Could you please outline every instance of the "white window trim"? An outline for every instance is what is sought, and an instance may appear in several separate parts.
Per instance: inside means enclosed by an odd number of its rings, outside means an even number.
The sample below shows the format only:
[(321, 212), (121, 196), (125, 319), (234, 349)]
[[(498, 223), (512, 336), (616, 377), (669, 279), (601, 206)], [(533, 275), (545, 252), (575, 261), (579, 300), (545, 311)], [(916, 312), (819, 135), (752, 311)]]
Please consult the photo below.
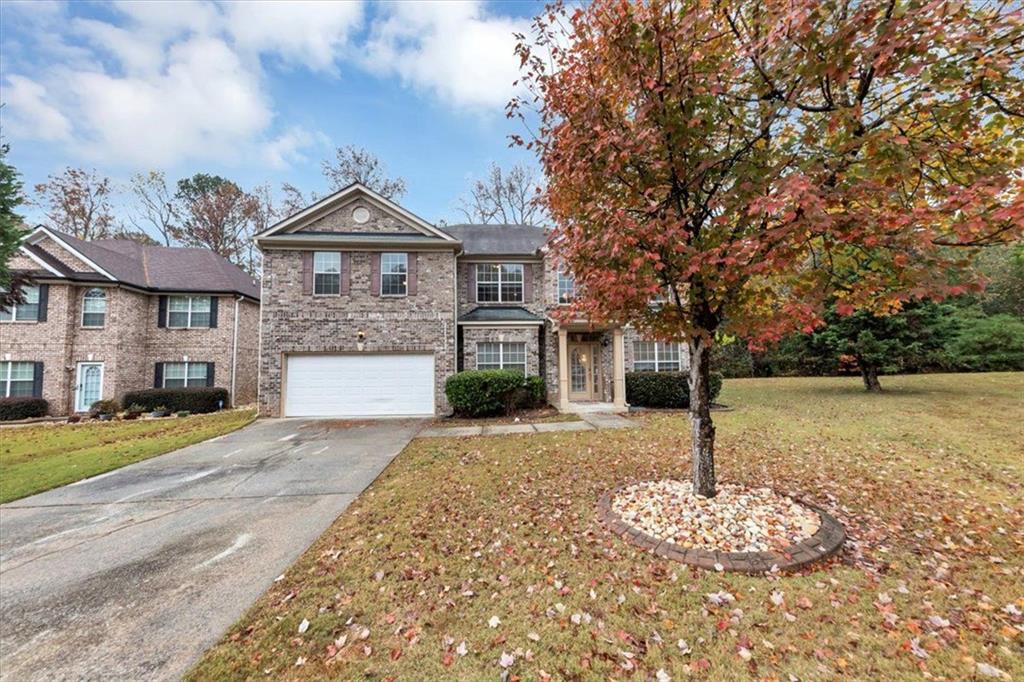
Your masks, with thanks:
[[(313, 296), (318, 297), (341, 297), (341, 292), (342, 260), (340, 251), (314, 251), (313, 256)], [(338, 293), (317, 293), (316, 288), (316, 278), (317, 274), (337, 274), (338, 278)], [(316, 255), (319, 253), (332, 253), (338, 255), (338, 273), (318, 272), (316, 264)]]
[[(409, 284), (409, 256), (408, 252), (382, 252), (380, 255), (379, 291), (381, 297), (388, 298), (400, 298), (408, 296)], [(406, 271), (405, 273), (404, 292), (399, 294), (391, 293), (388, 294), (384, 293), (384, 279), (385, 275), (393, 275), (397, 273), (385, 273), (384, 268), (384, 257), (398, 255), (405, 257), (405, 265)]]
[[(13, 364), (20, 363), (29, 364), (33, 366), (33, 376), (31, 380), (34, 386), (35, 378), (35, 363), (31, 361), (26, 361), (4, 360), (3, 363), (6, 363), (7, 367), (6, 376), (1, 378), (0, 379), (0, 383), (3, 387), (3, 391), (1, 397), (10, 397), (10, 386), (12, 382), (11, 377), (13, 373)], [(30, 394), (23, 397), (34, 397), (34, 394)], [(20, 382), (24, 380), (19, 380)]]
[(12, 305), (10, 311), (11, 319), (7, 320), (0, 320), (0, 324), (5, 323), (39, 323), (39, 309), (38, 307), (40, 302), (39, 297), (39, 285), (29, 286), (23, 287), (22, 291), (29, 289), (35, 289), (37, 293), (35, 304), (37, 308), (35, 319), (18, 319), (18, 304)]
[[(101, 329), (105, 327), (107, 311), (107, 305), (108, 299), (106, 290), (99, 287), (91, 287), (83, 293), (82, 306), (81, 327), (85, 329)], [(86, 300), (88, 300), (88, 293), (94, 290), (102, 291), (103, 295), (104, 307), (102, 312), (103, 318), (103, 323), (99, 325), (88, 325), (85, 323), (86, 307)], [(98, 314), (94, 311), (88, 314)]]
[(168, 365), (184, 365), (184, 385), (180, 388), (189, 388), (189, 369), (190, 365), (203, 365), (207, 373), (203, 376), (201, 388), (207, 385), (209, 373), (209, 362), (178, 361), (178, 362), (164, 362), (163, 370), (161, 380), (162, 385), (161, 388), (167, 388), (167, 369)]
[[(682, 345), (678, 342), (666, 342), (645, 340), (641, 339), (636, 343), (648, 343), (653, 345), (654, 351), (654, 370), (636, 370), (636, 365), (638, 361), (636, 357), (636, 349), (634, 346), (634, 371), (651, 371), (655, 372), (668, 371), (683, 371), (682, 350)], [(678, 345), (677, 360), (661, 359), (661, 353), (666, 345)], [(661, 369), (661, 363), (669, 364), (669, 363), (677, 365), (676, 369)], [(642, 360), (641, 363), (650, 363), (650, 360)]]
[(557, 304), (561, 306), (569, 305), (576, 299), (576, 286), (575, 277), (569, 273), (568, 277), (572, 279), (572, 295), (568, 300), (563, 300), (562, 295), (561, 281), (566, 274), (565, 270), (563, 268), (559, 267), (556, 272), (556, 292)]
[[(476, 272), (475, 281), (476, 291), (474, 292), (476, 302), (485, 304), (508, 303), (524, 303), (526, 290), (526, 273), (524, 263), (475, 263)], [(480, 276), (480, 269), (483, 265), (484, 267), (493, 266), (497, 266), (498, 277), (497, 282), (491, 281), (484, 282), (488, 285), (492, 285), (497, 284), (498, 299), (495, 301), (480, 301), (479, 288), (481, 283)], [(504, 299), (502, 285), (507, 284), (519, 284), (520, 288), (520, 297), (516, 300), (508, 299)], [(518, 266), (520, 273), (520, 278), (518, 282), (510, 280), (507, 281), (503, 279), (503, 267), (509, 267), (511, 266)]]
[[(169, 295), (167, 300), (168, 302), (167, 306), (165, 324), (168, 329), (204, 329), (211, 328), (209, 322), (204, 326), (195, 326), (192, 324), (193, 306), (194, 299), (201, 298), (205, 298), (209, 300), (209, 305), (207, 311), (196, 311), (197, 314), (207, 313), (208, 315), (212, 315), (212, 302), (213, 296), (173, 295)], [(185, 325), (172, 325), (170, 321), (172, 312), (170, 303), (173, 298), (184, 298), (188, 300), (188, 311), (172, 311), (178, 313), (187, 312), (187, 321)]]
[(498, 365), (497, 369), (518, 369), (521, 363), (508, 363), (513, 366), (506, 366), (505, 355), (505, 346), (510, 345), (519, 345), (523, 346), (523, 358), (522, 367), (524, 376), (527, 376), (528, 362), (528, 352), (526, 342), (506, 341), (477, 341), (476, 364), (476, 368), (480, 370), (480, 351), (479, 346), (482, 344), (496, 344), (498, 347)]

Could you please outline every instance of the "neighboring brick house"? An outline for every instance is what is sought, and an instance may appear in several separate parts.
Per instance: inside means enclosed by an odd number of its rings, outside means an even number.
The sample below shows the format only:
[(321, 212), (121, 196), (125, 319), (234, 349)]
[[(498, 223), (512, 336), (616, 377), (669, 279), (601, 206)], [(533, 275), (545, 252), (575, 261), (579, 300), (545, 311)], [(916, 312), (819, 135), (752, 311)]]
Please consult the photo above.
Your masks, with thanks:
[(142, 245), (134, 241), (111, 239), (86, 241), (40, 226), (27, 235), (10, 264), (12, 270), (28, 273), (33, 284), (25, 288), (25, 303), (0, 311), (0, 396), (36, 395), (46, 399), (53, 416), (86, 411), (96, 399), (119, 399), (128, 391), (148, 388), (206, 385), (228, 388), (236, 405), (254, 402), (257, 395), (259, 288), (250, 276), (210, 250)]
[(445, 414), (451, 411), (443, 391), (446, 379), (459, 370), (506, 367), (545, 377), (549, 402), (566, 411), (578, 402), (608, 403), (609, 410), (625, 408), (625, 372), (635, 370), (681, 370), (686, 368), (686, 346), (642, 341), (631, 327), (595, 326), (583, 320), (559, 323), (551, 313), (574, 296), (573, 278), (560, 270), (547, 253), (545, 230), (531, 226), (472, 225), (434, 226), (360, 184), (353, 184), (282, 221), (255, 238), (264, 256), (259, 407), (263, 416), (363, 416)]

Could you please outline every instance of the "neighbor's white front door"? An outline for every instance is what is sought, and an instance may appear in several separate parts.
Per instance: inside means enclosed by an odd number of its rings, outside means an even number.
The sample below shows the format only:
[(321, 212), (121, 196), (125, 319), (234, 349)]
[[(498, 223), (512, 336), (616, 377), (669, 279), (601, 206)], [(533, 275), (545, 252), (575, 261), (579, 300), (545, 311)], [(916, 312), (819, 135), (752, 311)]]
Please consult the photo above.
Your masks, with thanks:
[(102, 395), (103, 371), (103, 362), (80, 362), (77, 366), (77, 378), (75, 396), (75, 412), (87, 412), (94, 402), (101, 399)]

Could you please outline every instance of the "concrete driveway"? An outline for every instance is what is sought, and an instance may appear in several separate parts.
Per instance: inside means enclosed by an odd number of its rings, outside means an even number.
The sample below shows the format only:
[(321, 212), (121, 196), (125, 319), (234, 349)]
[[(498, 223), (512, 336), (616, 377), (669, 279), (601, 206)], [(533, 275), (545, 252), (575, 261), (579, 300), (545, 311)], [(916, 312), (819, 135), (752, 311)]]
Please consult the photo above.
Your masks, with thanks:
[(407, 444), (422, 425), (416, 420), (347, 422), (273, 420), (257, 422), (236, 432), (71, 485), (0, 506), (0, 677), (13, 680), (177, 679), (331, 523)]

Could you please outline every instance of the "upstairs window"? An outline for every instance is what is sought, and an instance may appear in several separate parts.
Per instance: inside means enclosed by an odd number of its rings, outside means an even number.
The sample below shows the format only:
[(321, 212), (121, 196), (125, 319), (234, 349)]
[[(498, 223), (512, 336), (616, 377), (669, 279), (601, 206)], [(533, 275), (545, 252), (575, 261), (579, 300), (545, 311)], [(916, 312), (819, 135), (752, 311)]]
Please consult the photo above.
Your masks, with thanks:
[(510, 302), (521, 303), (524, 299), (524, 268), (522, 264), (477, 264), (476, 269), (477, 302)]
[(380, 291), (382, 296), (403, 296), (408, 294), (408, 253), (382, 253), (380, 261), (381, 277), (381, 284)]
[(0, 362), (0, 397), (34, 397), (35, 362), (6, 362)]
[(573, 275), (559, 268), (557, 275), (558, 301), (559, 304), (566, 304), (572, 302), (575, 298), (576, 293), (575, 288), (575, 280)]
[(85, 292), (83, 299), (82, 316), (82, 326), (89, 328), (102, 328), (105, 324), (105, 316), (107, 305), (107, 298), (105, 290), (101, 288), (91, 288)]
[(40, 291), (38, 286), (27, 286), (22, 288), (24, 302), (13, 306), (9, 309), (0, 309), (0, 322), (36, 322), (39, 318), (39, 313)]
[(481, 370), (492, 369), (511, 369), (526, 374), (526, 346), (525, 342), (500, 343), (494, 342), (477, 343), (477, 369)]
[(169, 362), (164, 364), (163, 371), (163, 388), (179, 388), (207, 386), (208, 362)]
[(168, 296), (167, 328), (203, 328), (210, 327), (211, 312), (211, 296)]
[(314, 295), (320, 295), (329, 296), (340, 295), (341, 269), (341, 252), (315, 252), (313, 260), (314, 284)]
[(646, 341), (636, 341), (634, 345), (634, 371), (643, 372), (681, 371), (680, 356), (680, 343), (671, 342), (667, 343)]

